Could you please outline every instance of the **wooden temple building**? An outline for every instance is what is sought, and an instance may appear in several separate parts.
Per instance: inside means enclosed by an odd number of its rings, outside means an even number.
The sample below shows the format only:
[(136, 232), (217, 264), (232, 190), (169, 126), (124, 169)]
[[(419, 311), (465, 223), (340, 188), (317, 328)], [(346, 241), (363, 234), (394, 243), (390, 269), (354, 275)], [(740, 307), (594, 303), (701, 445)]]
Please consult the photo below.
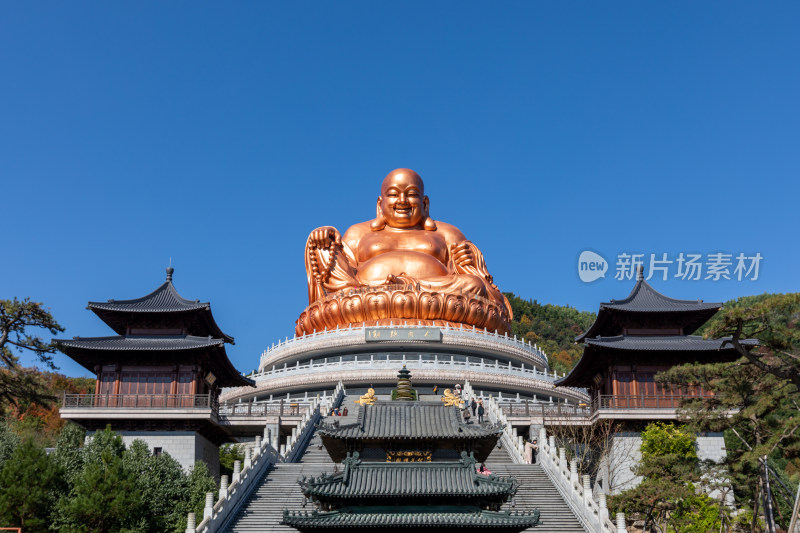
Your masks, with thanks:
[[(577, 337), (576, 342), (584, 343), (584, 352), (578, 363), (568, 375), (556, 382), (557, 386), (585, 387), (588, 391), (595, 411), (607, 418), (637, 418), (642, 414), (648, 421), (658, 417), (659, 413), (674, 419), (674, 410), (685, 396), (701, 396), (708, 393), (701, 388), (688, 384), (684, 387), (672, 388), (655, 382), (655, 375), (677, 365), (696, 362), (701, 363), (733, 361), (739, 357), (729, 338), (708, 339), (692, 334), (721, 309), (722, 303), (711, 303), (700, 300), (677, 300), (661, 294), (645, 281), (640, 266), (634, 288), (625, 299), (601, 303), (596, 320), (587, 331)], [(741, 342), (746, 346), (755, 346), (758, 341), (747, 339)]]
[[(652, 421), (675, 421), (678, 417), (678, 409), (685, 398), (711, 394), (700, 386), (688, 383), (681, 386), (671, 386), (655, 382), (655, 375), (680, 364), (726, 362), (738, 359), (739, 355), (728, 338), (706, 339), (694, 333), (722, 308), (722, 304), (670, 298), (656, 291), (643, 277), (643, 269), (639, 266), (636, 283), (630, 294), (624, 299), (601, 303), (595, 322), (575, 340), (584, 344), (584, 352), (578, 363), (568, 375), (556, 382), (557, 386), (585, 387), (589, 393), (591, 404), (589, 424), (605, 419), (615, 421), (615, 436), (604, 465), (598, 472), (598, 485), (607, 493), (617, 493), (638, 484), (639, 478), (631, 472), (640, 459), (641, 431)], [(696, 437), (698, 457), (719, 462), (726, 454), (723, 433), (705, 433)], [(740, 341), (743, 345), (753, 347), (758, 343), (753, 338)]]
[(232, 439), (218, 424), (218, 397), (222, 387), (253, 385), (232, 366), (224, 347), (235, 340), (223, 332), (214, 320), (209, 303), (182, 298), (172, 283), (173, 270), (170, 266), (165, 282), (148, 295), (137, 299), (89, 302), (88, 307), (117, 334), (113, 336), (55, 340), (59, 349), (97, 376), (95, 393), (91, 395), (71, 395), (65, 399), (61, 417), (73, 421), (90, 431), (100, 430), (108, 426), (120, 433), (128, 445), (134, 438), (147, 441), (154, 453), (168, 452), (188, 470), (196, 460), (206, 460), (211, 471), (217, 473), (219, 468), (218, 445)]
[(318, 428), (323, 444), (333, 460), (342, 462), (343, 471), (297, 480), (304, 496), (318, 508), (310, 512), (284, 510), (283, 523), (303, 532), (320, 532), (350, 530), (406, 531), (410, 527), (434, 528), (438, 530), (468, 529), (474, 531), (521, 531), (539, 524), (539, 511), (513, 512), (500, 510), (501, 505), (515, 494), (518, 484), (514, 478), (477, 473), (477, 467), (487, 456), (498, 440), (502, 427), (464, 423), (457, 408), (431, 403), (407, 402), (379, 403), (361, 406), (356, 423), (347, 425), (321, 424)]

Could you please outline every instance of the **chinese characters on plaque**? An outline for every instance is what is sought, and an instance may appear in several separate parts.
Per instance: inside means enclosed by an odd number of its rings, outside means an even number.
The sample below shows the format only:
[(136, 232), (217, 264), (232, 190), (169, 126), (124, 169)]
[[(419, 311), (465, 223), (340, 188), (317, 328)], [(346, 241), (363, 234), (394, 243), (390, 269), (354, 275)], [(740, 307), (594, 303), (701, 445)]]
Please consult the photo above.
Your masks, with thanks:
[(441, 342), (442, 338), (441, 330), (436, 327), (413, 327), (409, 328), (405, 327), (392, 328), (380, 327), (370, 327), (365, 328), (366, 342), (394, 341), (407, 340), (420, 341)]

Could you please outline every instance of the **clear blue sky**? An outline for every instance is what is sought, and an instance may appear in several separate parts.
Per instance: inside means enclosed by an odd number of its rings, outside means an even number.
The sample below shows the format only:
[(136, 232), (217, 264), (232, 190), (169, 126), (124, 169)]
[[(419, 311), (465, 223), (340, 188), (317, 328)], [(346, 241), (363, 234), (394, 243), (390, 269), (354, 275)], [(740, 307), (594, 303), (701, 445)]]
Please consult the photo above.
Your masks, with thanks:
[[(600, 301), (627, 296), (633, 282), (605, 278), (586, 285), (577, 276), (577, 257), (589, 248), (613, 263), (620, 252), (762, 254), (758, 281), (652, 281), (656, 288), (674, 297), (720, 301), (747, 294), (798, 291), (800, 161), (800, 2), (236, 2), (174, 2), (7, 2), (0, 6), (0, 182), (3, 226), (0, 298), (29, 297), (46, 304), (72, 337), (112, 334), (85, 306), (87, 301), (140, 297), (158, 286), (172, 257), (176, 286), (184, 297), (211, 302), (218, 324), (238, 342), (227, 351), (239, 370), (253, 370), (263, 349), (292, 332), (295, 319), (307, 304), (302, 252), (307, 233), (319, 225), (341, 228), (372, 217), (381, 178), (394, 167), (411, 167), (424, 176), (434, 218), (455, 224), (482, 249), (499, 288), (536, 300), (595, 311)], [(88, 373), (61, 354), (56, 361), (69, 376)]]

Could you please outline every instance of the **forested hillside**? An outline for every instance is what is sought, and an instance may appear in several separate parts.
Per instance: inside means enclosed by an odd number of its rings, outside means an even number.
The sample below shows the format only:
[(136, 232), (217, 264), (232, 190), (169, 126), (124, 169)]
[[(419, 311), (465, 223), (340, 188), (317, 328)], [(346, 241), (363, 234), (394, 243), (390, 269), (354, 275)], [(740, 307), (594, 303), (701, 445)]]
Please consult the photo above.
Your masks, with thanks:
[(549, 356), (551, 369), (555, 369), (560, 373), (566, 373), (577, 363), (582, 353), (582, 345), (577, 345), (574, 341), (575, 337), (587, 329), (592, 324), (596, 317), (595, 312), (580, 311), (572, 307), (549, 304), (542, 304), (534, 300), (526, 300), (510, 292), (505, 294), (511, 304), (514, 315), (512, 326), (512, 333), (516, 335), (539, 345)]
[(62, 374), (34, 369), (26, 369), (25, 376), (31, 383), (35, 384), (37, 400), (33, 401), (16, 398), (16, 402), (0, 401), (0, 415), (2, 415), (2, 422), (23, 439), (31, 438), (41, 445), (47, 447), (54, 447), (64, 422), (59, 415), (59, 411), (63, 394), (93, 393), (95, 389), (95, 379), (68, 377)]

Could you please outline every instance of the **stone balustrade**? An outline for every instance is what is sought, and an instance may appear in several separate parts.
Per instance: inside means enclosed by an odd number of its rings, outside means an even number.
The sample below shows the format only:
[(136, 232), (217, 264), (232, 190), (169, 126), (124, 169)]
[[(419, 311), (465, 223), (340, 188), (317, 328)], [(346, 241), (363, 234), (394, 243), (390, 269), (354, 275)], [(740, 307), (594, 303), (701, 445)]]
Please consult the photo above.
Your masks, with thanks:
[[(445, 366), (417, 368), (410, 364), (409, 369), (413, 374), (415, 383), (462, 383), (467, 379), (476, 387), (492, 390), (493, 388), (517, 390), (524, 394), (556, 397), (560, 401), (568, 400), (573, 403), (585, 403), (590, 400), (584, 390), (568, 387), (555, 387), (554, 383), (520, 373), (489, 372), (478, 369), (456, 369)], [(238, 388), (225, 390), (220, 398), (222, 401), (231, 402), (241, 399), (298, 390), (311, 390), (329, 387), (336, 381), (340, 380), (347, 386), (361, 386), (372, 383), (396, 383), (397, 370), (393, 368), (368, 368), (356, 367), (352, 368), (330, 368), (326, 371), (321, 370), (302, 374), (284, 373), (265, 378), (256, 383), (256, 388)]]
[(554, 436), (548, 436), (545, 428), (541, 428), (538, 439), (539, 449), (537, 456), (537, 461), (584, 527), (591, 533), (626, 533), (624, 513), (618, 513), (616, 517), (616, 524), (610, 520), (605, 493), (599, 489), (599, 502), (594, 501), (590, 477), (587, 475), (579, 476), (576, 460), (567, 461), (565, 448), (557, 448)]
[(247, 499), (265, 473), (269, 466), (278, 462), (295, 462), (301, 454), (323, 412), (341, 403), (345, 393), (344, 385), (339, 382), (332, 396), (322, 399), (316, 398), (308, 404), (297, 427), (293, 429), (292, 433), (285, 444), (281, 444), (278, 451), (269, 440), (267, 427), (264, 431), (264, 438), (257, 437), (254, 446), (245, 448), (244, 464), (240, 461), (235, 461), (233, 475), (229, 484), (227, 476), (221, 477), (217, 501), (214, 502), (213, 493), (207, 493), (202, 522), (194, 527), (196, 520), (194, 513), (189, 513), (186, 533), (215, 533), (224, 529), (235, 516), (239, 508)]
[[(279, 365), (297, 356), (318, 350), (328, 350), (366, 344), (366, 326), (359, 326), (318, 331), (310, 334), (288, 338), (273, 345), (262, 353), (259, 370), (275, 365)], [(548, 356), (536, 345), (513, 336), (469, 327), (436, 326), (442, 331), (442, 344), (453, 346), (484, 349), (493, 352), (500, 350), (521, 360), (527, 360), (533, 367), (548, 368)], [(379, 326), (388, 329), (421, 327), (416, 324), (405, 322), (394, 326)], [(403, 343), (408, 344), (407, 340)]]
[(369, 358), (358, 358), (351, 360), (344, 360), (343, 356), (324, 358), (320, 360), (312, 360), (302, 364), (298, 361), (292, 365), (286, 363), (282, 366), (276, 366), (248, 376), (257, 382), (287, 374), (295, 376), (318, 372), (328, 372), (346, 369), (369, 368), (384, 368), (399, 369), (405, 366), (412, 368), (431, 368), (471, 370), (512, 375), (519, 375), (550, 382), (554, 382), (565, 375), (559, 375), (555, 370), (551, 373), (540, 370), (535, 367), (515, 366), (510, 362), (502, 363), (497, 360), (489, 360), (482, 358), (477, 361), (460, 361), (450, 354), (424, 354), (428, 357), (434, 355), (434, 360), (424, 358), (423, 354), (417, 354), (417, 358), (404, 355), (402, 359), (394, 359), (376, 358), (374, 354), (370, 354)]
[[(503, 424), (503, 432), (500, 439), (501, 445), (505, 447), (513, 461), (518, 464), (524, 463), (524, 447), (520, 449), (521, 445), (521, 437), (517, 436), (517, 431), (511, 425), (494, 397), (492, 395), (484, 401), (485, 414), (491, 423), (499, 422)], [(467, 379), (462, 389), (462, 396), (469, 398), (479, 397), (477, 396), (471, 384)]]

